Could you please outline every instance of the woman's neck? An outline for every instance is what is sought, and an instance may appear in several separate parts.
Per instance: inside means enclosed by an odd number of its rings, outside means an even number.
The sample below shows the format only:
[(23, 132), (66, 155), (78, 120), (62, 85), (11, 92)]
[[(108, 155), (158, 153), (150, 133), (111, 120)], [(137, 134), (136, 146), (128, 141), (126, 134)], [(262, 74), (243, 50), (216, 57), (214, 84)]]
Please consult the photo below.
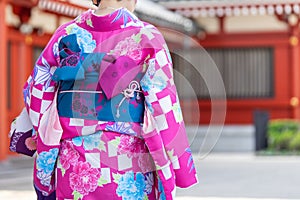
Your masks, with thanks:
[(106, 15), (111, 13), (123, 7), (121, 6), (123, 5), (110, 4), (112, 5), (108, 4), (103, 4), (101, 3), (97, 10), (95, 12), (96, 15)]
[(102, 9), (98, 8), (99, 9), (95, 10), (94, 14), (100, 16), (102, 16), (110, 14), (116, 10), (120, 8), (106, 7), (104, 8), (100, 8)]
[(98, 8), (95, 12), (96, 15), (106, 15), (111, 13), (118, 9), (122, 8), (123, 6), (121, 2), (113, 1), (105, 1), (101, 2), (101, 3)]

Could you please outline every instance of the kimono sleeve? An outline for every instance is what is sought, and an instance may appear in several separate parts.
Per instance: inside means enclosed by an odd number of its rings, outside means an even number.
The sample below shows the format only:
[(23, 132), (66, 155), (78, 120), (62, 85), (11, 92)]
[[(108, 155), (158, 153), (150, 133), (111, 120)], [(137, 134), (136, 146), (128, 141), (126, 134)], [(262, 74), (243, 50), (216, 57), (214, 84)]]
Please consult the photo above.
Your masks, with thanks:
[(33, 126), (36, 131), (39, 125), (41, 117), (45, 111), (49, 107), (53, 100), (56, 89), (56, 83), (52, 79), (53, 72), (54, 72), (58, 65), (59, 61), (58, 42), (65, 30), (60, 27), (54, 34), (48, 43), (36, 62), (33, 70), (27, 81), (24, 86), (23, 91), (23, 95), (25, 104), (28, 114)]
[[(143, 129), (143, 136), (151, 154), (156, 164), (162, 169), (166, 166), (171, 166), (175, 174), (176, 185), (180, 187), (187, 187), (197, 183), (196, 172), (187, 137), (176, 87), (174, 82), (173, 73), (173, 67), (171, 57), (168, 49), (163, 37), (158, 33), (153, 41), (152, 39), (153, 52), (148, 61), (148, 67), (141, 81), (141, 85), (145, 98), (145, 113)], [(169, 173), (167, 172), (163, 175), (168, 178)]]

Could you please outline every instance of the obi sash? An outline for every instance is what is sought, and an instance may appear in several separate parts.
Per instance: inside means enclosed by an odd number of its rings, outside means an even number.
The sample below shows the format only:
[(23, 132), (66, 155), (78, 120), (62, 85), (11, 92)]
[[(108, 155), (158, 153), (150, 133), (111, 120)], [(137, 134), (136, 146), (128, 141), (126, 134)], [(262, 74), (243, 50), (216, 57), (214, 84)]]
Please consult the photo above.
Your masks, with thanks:
[[(63, 66), (57, 69), (53, 75), (53, 80), (60, 82), (57, 103), (58, 112), (60, 117), (76, 118), (92, 120), (116, 122), (133, 122), (142, 123), (143, 121), (144, 107), (144, 97), (141, 91), (139, 81), (142, 74), (138, 72), (139, 68), (135, 64), (130, 58), (120, 57), (112, 61), (106, 60), (104, 59), (112, 58), (103, 53), (82, 53), (77, 55), (73, 53), (67, 61), (63, 60), (63, 64), (69, 63), (69, 66)], [(117, 77), (109, 77), (109, 73), (114, 75), (115, 71), (118, 73)], [(70, 65), (71, 62), (74, 66)]]

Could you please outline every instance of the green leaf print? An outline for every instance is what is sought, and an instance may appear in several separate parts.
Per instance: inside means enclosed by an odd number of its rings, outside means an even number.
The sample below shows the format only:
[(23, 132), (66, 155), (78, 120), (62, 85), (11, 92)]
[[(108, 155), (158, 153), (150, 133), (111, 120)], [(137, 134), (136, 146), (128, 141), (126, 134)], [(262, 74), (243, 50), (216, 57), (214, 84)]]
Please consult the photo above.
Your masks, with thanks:
[(112, 181), (117, 184), (118, 184), (120, 180), (121, 176), (121, 174), (116, 173), (118, 174), (113, 173), (112, 175), (114, 180)]
[(99, 187), (103, 187), (103, 185), (108, 183), (108, 181), (104, 178), (101, 176), (98, 180), (98, 185)]
[(71, 26), (67, 26), (65, 29), (67, 34), (69, 35), (72, 31), (73, 27), (70, 25)]
[(75, 21), (78, 23), (82, 23), (82, 20), (80, 15), (79, 17), (77, 17)]
[(147, 196), (146, 192), (143, 200), (149, 200), (148, 195)]
[(106, 152), (105, 142), (101, 140), (99, 146), (99, 150), (102, 151)]
[(143, 71), (144, 73), (147, 69), (148, 66), (145, 62), (143, 65)]
[(175, 116), (177, 122), (179, 122), (183, 121), (183, 119), (181, 111), (180, 104), (179, 103), (175, 103), (172, 108), (172, 110)]
[(110, 142), (113, 146), (118, 147), (120, 143), (120, 137), (118, 137), (115, 139), (110, 141)]
[(173, 160), (174, 158), (174, 149), (167, 151), (168, 157), (169, 155), (170, 160)]
[(83, 198), (83, 195), (76, 191), (73, 191), (72, 195), (74, 196), (74, 200), (78, 200)]
[(92, 25), (92, 21), (93, 20), (89, 19), (87, 20), (86, 21), (87, 25), (93, 28), (94, 28), (93, 23)]
[(60, 159), (58, 159), (57, 164), (57, 168), (60, 169), (61, 169), (62, 175), (63, 177), (65, 175), (66, 171), (65, 167), (64, 169), (63, 166), (61, 164)]
[(66, 172), (67, 171), (63, 168), (61, 168), (62, 175), (64, 178), (64, 176)]
[(141, 36), (143, 34), (138, 33), (140, 34), (134, 35), (133, 34), (132, 38), (138, 45), (140, 43), (142, 39)]
[(153, 40), (151, 39), (155, 38), (154, 33), (156, 34), (160, 34), (159, 33), (156, 29), (148, 27), (145, 27), (141, 29), (140, 33), (148, 37), (149, 40)]
[(155, 166), (157, 170), (161, 170), (162, 168), (160, 165), (159, 166), (155, 160)]

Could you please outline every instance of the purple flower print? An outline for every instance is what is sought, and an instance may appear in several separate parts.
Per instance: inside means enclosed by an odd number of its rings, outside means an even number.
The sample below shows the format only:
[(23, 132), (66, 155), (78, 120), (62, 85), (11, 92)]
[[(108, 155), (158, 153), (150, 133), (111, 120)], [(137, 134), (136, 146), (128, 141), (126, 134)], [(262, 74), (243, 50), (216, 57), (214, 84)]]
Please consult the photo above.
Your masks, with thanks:
[(76, 66), (77, 65), (79, 60), (79, 56), (77, 55), (72, 55), (66, 58), (66, 65), (69, 66)]
[(81, 104), (79, 100), (75, 100), (74, 102), (73, 100), (72, 108), (73, 106), (73, 110), (78, 111), (81, 109)]
[(83, 114), (87, 114), (88, 112), (88, 107), (83, 105), (80, 112)]

